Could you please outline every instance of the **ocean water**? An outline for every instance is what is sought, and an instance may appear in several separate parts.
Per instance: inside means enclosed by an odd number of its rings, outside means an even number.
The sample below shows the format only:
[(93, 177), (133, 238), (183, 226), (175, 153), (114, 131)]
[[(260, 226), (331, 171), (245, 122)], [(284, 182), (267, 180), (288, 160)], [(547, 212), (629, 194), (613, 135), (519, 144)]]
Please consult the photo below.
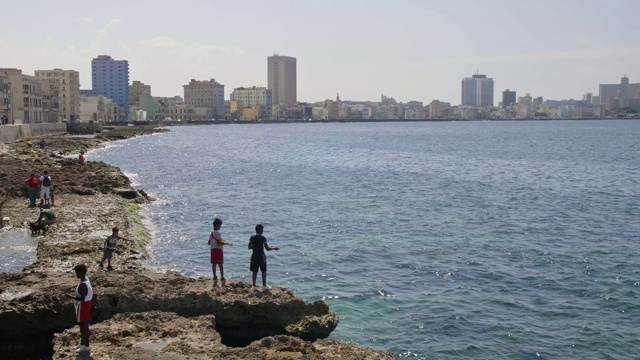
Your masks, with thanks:
[(36, 259), (38, 241), (42, 235), (31, 235), (29, 230), (9, 230), (0, 232), (0, 272), (18, 272), (30, 264)]
[(193, 277), (211, 277), (207, 241), (213, 217), (223, 219), (222, 236), (235, 246), (225, 248), (225, 277), (250, 282), (248, 240), (258, 223), (264, 224), (268, 243), (282, 250), (268, 252), (268, 283), (289, 288), (308, 301), (324, 300), (341, 319), (332, 337), (362, 346), (391, 351), (401, 358), (440, 359), (635, 359), (640, 350), (640, 121), (516, 121), (512, 122), (455, 122), (239, 125), (173, 127), (171, 132), (116, 142), (104, 149), (90, 151), (87, 160), (101, 160), (122, 168), (135, 185), (159, 199), (143, 210), (154, 231), (149, 267), (176, 270)]

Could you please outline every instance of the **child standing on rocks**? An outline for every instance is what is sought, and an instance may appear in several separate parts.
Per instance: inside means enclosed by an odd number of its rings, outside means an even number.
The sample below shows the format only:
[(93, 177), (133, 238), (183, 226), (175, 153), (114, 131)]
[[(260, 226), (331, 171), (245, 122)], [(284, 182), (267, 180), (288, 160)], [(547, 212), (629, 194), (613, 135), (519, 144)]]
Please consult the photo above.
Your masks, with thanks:
[(112, 255), (115, 250), (118, 240), (132, 241), (132, 240), (119, 236), (119, 227), (112, 227), (112, 235), (108, 236), (103, 245), (104, 252), (102, 259), (99, 263), (99, 267), (103, 268), (104, 261), (107, 260), (108, 264), (107, 270), (113, 270), (111, 265), (111, 261)]
[(262, 235), (263, 231), (263, 224), (258, 224), (255, 228), (256, 234), (250, 237), (248, 248), (252, 250), (252, 254), (250, 264), (250, 270), (252, 273), (252, 280), (253, 288), (256, 288), (257, 273), (259, 268), (262, 274), (262, 278), (263, 290), (268, 290), (266, 281), (267, 275), (267, 266), (266, 255), (264, 251), (279, 250), (279, 247), (269, 247), (267, 243), (267, 239)]
[(221, 279), (221, 283), (224, 287), (226, 281), (224, 277), (223, 262), (224, 262), (223, 255), (223, 246), (226, 245), (232, 246), (232, 243), (227, 242), (223, 240), (220, 230), (223, 221), (216, 217), (213, 222), (213, 230), (210, 232), (210, 236), (208, 242), (210, 246), (210, 260), (212, 265), (213, 279), (213, 286), (216, 287), (218, 279), (216, 272), (216, 263), (220, 269)]
[(80, 281), (73, 295), (67, 295), (76, 301), (74, 302), (75, 310), (76, 320), (79, 325), (81, 337), (80, 344), (76, 351), (77, 353), (90, 352), (89, 341), (90, 332), (89, 329), (90, 314), (91, 302), (93, 298), (93, 291), (89, 280), (86, 276), (87, 268), (83, 263), (74, 267), (75, 275)]

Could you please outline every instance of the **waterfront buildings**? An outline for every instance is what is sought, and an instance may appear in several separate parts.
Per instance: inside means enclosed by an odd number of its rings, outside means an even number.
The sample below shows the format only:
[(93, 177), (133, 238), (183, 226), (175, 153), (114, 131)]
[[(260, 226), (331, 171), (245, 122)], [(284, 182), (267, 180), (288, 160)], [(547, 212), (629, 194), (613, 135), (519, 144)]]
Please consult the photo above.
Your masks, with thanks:
[(10, 123), (21, 124), (49, 122), (55, 122), (58, 120), (57, 116), (51, 117), (50, 112), (53, 96), (48, 85), (43, 81), (38, 79), (34, 76), (23, 74), (22, 70), (13, 68), (1, 68), (0, 75), (8, 80), (9, 86), (8, 96), (9, 102), (8, 111), (8, 120)]
[(264, 87), (256, 87), (255, 86), (248, 88), (242, 87), (234, 89), (231, 95), (231, 101), (236, 101), (235, 108), (241, 114), (239, 120), (268, 120), (272, 119), (272, 108), (273, 104), (272, 91)]
[(124, 117), (124, 108), (110, 99), (102, 95), (91, 95), (87, 96), (80, 96), (80, 109), (79, 122), (88, 122), (92, 121), (101, 124), (121, 121)]
[(516, 114), (516, 118), (521, 119), (529, 119), (535, 117), (536, 108), (536, 104), (533, 99), (528, 92), (525, 96), (519, 97), (518, 101), (515, 105)]
[(629, 78), (625, 76), (621, 78), (621, 84), (599, 84), (599, 102), (606, 110), (612, 112), (627, 107), (633, 108), (637, 110), (640, 109), (640, 83), (633, 84), (629, 82)]
[(452, 114), (451, 109), (452, 109), (450, 103), (446, 102), (442, 102), (438, 100), (433, 100), (428, 106), (428, 117), (431, 119), (440, 119), (449, 117)]
[(131, 85), (129, 85), (129, 105), (140, 105), (140, 96), (146, 96), (151, 98), (151, 86), (136, 80), (137, 81), (133, 81)]
[(502, 108), (505, 109), (515, 104), (516, 102), (516, 91), (512, 91), (508, 89), (506, 89), (502, 94)]
[(209, 113), (204, 116), (209, 116), (208, 119), (223, 119), (225, 114), (224, 97), (224, 86), (213, 79), (209, 80), (199, 81), (192, 79), (187, 85), (183, 85), (184, 89), (184, 100), (186, 105), (196, 108), (204, 108), (209, 109)]
[(273, 97), (273, 104), (277, 105), (294, 106), (297, 101), (297, 69), (296, 58), (274, 54), (274, 56), (268, 57), (267, 71), (268, 75), (268, 89), (272, 91)]
[(461, 106), (476, 106), (478, 107), (493, 106), (494, 90), (494, 82), (492, 78), (487, 78), (486, 75), (477, 74), (469, 78), (464, 78), (462, 81), (462, 99)]
[(52, 69), (54, 70), (35, 70), (35, 77), (45, 82), (44, 86), (48, 86), (50, 94), (52, 95), (52, 101), (50, 105), (51, 121), (57, 122), (66, 121), (74, 122), (79, 119), (80, 111), (80, 79), (78, 71), (72, 70)]
[(127, 60), (115, 60), (107, 55), (101, 55), (92, 60), (92, 89), (97, 93), (111, 99), (116, 103), (124, 108), (124, 117), (116, 121), (128, 121), (129, 117), (129, 65)]

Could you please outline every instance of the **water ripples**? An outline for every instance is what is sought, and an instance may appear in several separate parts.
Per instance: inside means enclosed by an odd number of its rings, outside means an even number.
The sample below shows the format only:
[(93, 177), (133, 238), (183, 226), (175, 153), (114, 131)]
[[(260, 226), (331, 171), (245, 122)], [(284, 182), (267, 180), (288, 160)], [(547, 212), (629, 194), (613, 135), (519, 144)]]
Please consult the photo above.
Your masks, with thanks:
[(150, 266), (176, 269), (190, 276), (211, 276), (206, 241), (214, 215), (223, 218), (222, 235), (237, 246), (225, 250), (225, 273), (234, 279), (249, 280), (249, 253), (245, 245), (256, 223), (263, 223), (269, 243), (283, 250), (268, 253), (270, 284), (287, 287), (311, 301), (322, 299), (342, 318), (333, 336), (359, 345), (394, 351), (400, 358), (466, 359), (487, 358), (634, 358), (640, 345), (636, 320), (640, 314), (640, 279), (637, 241), (640, 237), (640, 169), (640, 122), (596, 121), (592, 122), (499, 122), (248, 125), (174, 128), (170, 134), (132, 139), (91, 155), (137, 175), (140, 188), (162, 199), (145, 210), (156, 228)]

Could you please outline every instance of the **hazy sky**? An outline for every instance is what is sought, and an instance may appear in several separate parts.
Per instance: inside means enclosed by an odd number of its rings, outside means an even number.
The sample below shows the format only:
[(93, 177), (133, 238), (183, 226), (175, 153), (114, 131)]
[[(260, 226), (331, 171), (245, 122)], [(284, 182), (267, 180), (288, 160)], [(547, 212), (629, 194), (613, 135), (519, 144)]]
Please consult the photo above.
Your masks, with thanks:
[(584, 92), (598, 93), (598, 83), (617, 83), (625, 73), (632, 82), (640, 82), (640, 0), (329, 0), (259, 0), (229, 1), (163, 0), (55, 1), (3, 0), (0, 6), (2, 25), (0, 32), (0, 67), (16, 67), (31, 75), (35, 69), (63, 68), (80, 71), (82, 89), (91, 87), (90, 60), (101, 53), (130, 61), (130, 81), (139, 80), (150, 85), (154, 96), (183, 95), (183, 86), (191, 79), (215, 79), (225, 85), (226, 99), (236, 86), (267, 86), (267, 57), (275, 53), (298, 58), (298, 101), (317, 101), (335, 97), (338, 92), (343, 100), (379, 100), (382, 93), (403, 102), (440, 100), (460, 104), (460, 80), (478, 71), (494, 79), (496, 106), (504, 88), (516, 90), (519, 96), (526, 93), (551, 99), (581, 98)]

